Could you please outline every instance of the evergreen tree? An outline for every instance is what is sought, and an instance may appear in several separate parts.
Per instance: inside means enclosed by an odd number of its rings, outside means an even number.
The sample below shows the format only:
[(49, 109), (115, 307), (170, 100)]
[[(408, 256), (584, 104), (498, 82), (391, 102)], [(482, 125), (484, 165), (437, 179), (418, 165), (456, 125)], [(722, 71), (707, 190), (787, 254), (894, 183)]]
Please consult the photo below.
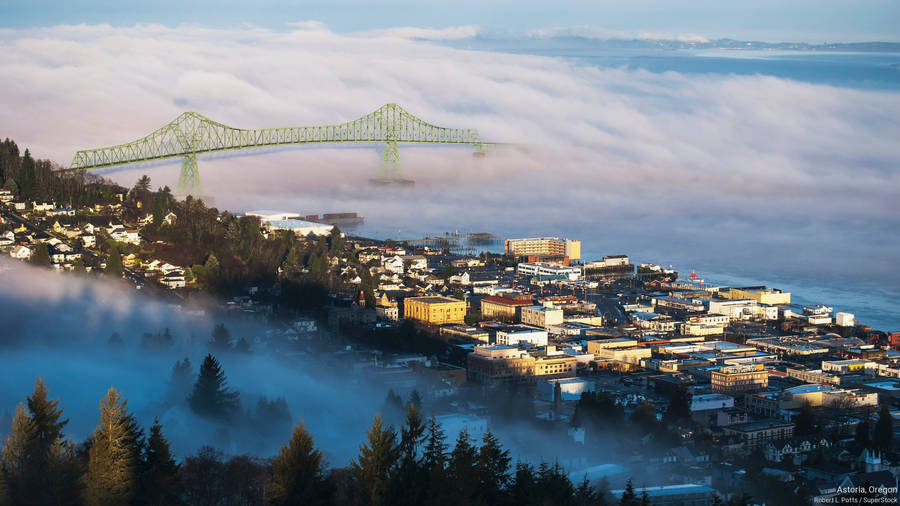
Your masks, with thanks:
[(409, 398), (408, 405), (414, 405), (417, 411), (420, 412), (422, 411), (422, 398), (417, 390), (413, 389), (411, 393)]
[(502, 496), (502, 492), (509, 480), (510, 460), (509, 451), (504, 449), (497, 438), (488, 430), (482, 438), (482, 445), (479, 451), (477, 461), (477, 470), (481, 481), (479, 495), (487, 504), (497, 504)]
[(651, 433), (654, 432), (658, 425), (656, 410), (652, 403), (647, 400), (645, 400), (637, 410), (632, 413), (631, 418), (632, 426), (641, 434)]
[(621, 497), (619, 502), (620, 506), (639, 506), (640, 502), (634, 490), (631, 478), (630, 477), (627, 481), (625, 489)]
[(313, 439), (302, 420), (295, 426), (289, 444), (282, 446), (272, 464), (273, 477), (272, 482), (273, 488), (272, 493), (273, 503), (283, 505), (326, 505), (331, 503), (332, 491), (324, 476), (324, 466), (322, 452), (315, 448)]
[(446, 479), (445, 474), (447, 446), (445, 439), (445, 433), (440, 424), (433, 415), (429, 420), (427, 425), (422, 464), (427, 477), (427, 504), (440, 504), (440, 498), (446, 497)]
[(36, 181), (35, 161), (31, 156), (29, 150), (26, 149), (22, 159), (20, 171), (20, 181), (21, 193), (24, 198), (33, 198), (35, 193)]
[(572, 500), (574, 489), (572, 483), (564, 469), (557, 463), (551, 466), (543, 461), (538, 470), (537, 488), (541, 493), (541, 502), (545, 504), (569, 504)]
[(117, 278), (121, 278), (123, 273), (122, 260), (121, 254), (117, 245), (112, 245), (106, 263), (105, 274)]
[(874, 447), (884, 452), (891, 452), (893, 441), (893, 422), (889, 407), (887, 403), (882, 403), (880, 413), (874, 429), (873, 440)]
[(135, 184), (133, 188), (135, 191), (143, 193), (144, 192), (149, 192), (151, 187), (151, 181), (150, 177), (146, 175), (142, 175)]
[(683, 423), (691, 417), (690, 406), (690, 395), (685, 387), (679, 386), (673, 393), (666, 411), (663, 416), (663, 420), (666, 424), (675, 425)]
[(62, 428), (68, 423), (68, 419), (61, 420), (62, 410), (59, 406), (60, 400), (49, 401), (49, 391), (41, 377), (36, 382), (32, 396), (26, 398), (30, 419), (30, 428), (25, 447), (25, 463), (22, 482), (19, 490), (29, 503), (34, 505), (65, 504), (71, 503), (75, 494), (76, 482), (73, 444), (63, 440)]
[(586, 475), (575, 490), (573, 498), (573, 506), (601, 506), (606, 504), (604, 496), (593, 489)]
[(351, 463), (351, 469), (356, 489), (363, 503), (373, 506), (379, 506), (383, 504), (391, 482), (398, 457), (396, 438), (396, 433), (393, 428), (389, 426), (385, 427), (380, 415), (376, 415), (371, 428), (367, 431), (368, 441), (360, 447), (360, 453), (356, 460)]
[(170, 445), (162, 430), (157, 417), (150, 429), (150, 435), (145, 446), (142, 461), (142, 467), (139, 502), (142, 504), (162, 506), (179, 504), (180, 485), (178, 477), (179, 468), (172, 455)]
[(191, 362), (187, 356), (184, 359), (176, 362), (172, 369), (171, 378), (169, 384), (170, 392), (173, 398), (183, 401), (191, 391), (194, 375)]
[(330, 233), (328, 240), (329, 248), (329, 252), (333, 255), (339, 255), (343, 249), (344, 241), (340, 230), (337, 225), (334, 225)]
[(870, 435), (869, 419), (868, 414), (857, 424), (855, 431), (855, 443), (864, 448), (867, 448), (871, 446)]
[(530, 464), (519, 461), (516, 465), (516, 469), (511, 483), (508, 490), (509, 496), (512, 504), (540, 504), (537, 497), (538, 493), (537, 486), (537, 481), (534, 468)]
[(451, 451), (447, 467), (447, 477), (457, 504), (471, 504), (479, 481), (478, 471), (476, 467), (478, 456), (477, 450), (473, 445), (468, 430), (464, 429), (459, 432), (454, 449)]
[(201, 415), (224, 418), (232, 415), (239, 410), (239, 393), (228, 388), (226, 377), (219, 363), (212, 354), (208, 354), (201, 366), (199, 374), (193, 390), (188, 400), (193, 411)]
[(212, 339), (209, 343), (211, 349), (221, 352), (231, 350), (231, 336), (229, 331), (222, 322), (218, 324), (216, 324), (211, 334)]
[(88, 469), (84, 479), (84, 502), (91, 505), (127, 505), (134, 498), (137, 487), (137, 470), (139, 455), (139, 432), (133, 417), (127, 410), (127, 403), (115, 389), (111, 387), (100, 404), (100, 423), (93, 433), (89, 452)]
[(49, 267), (51, 264), (51, 260), (48, 247), (46, 244), (36, 244), (34, 248), (32, 256), (30, 260), (32, 264), (43, 267)]
[(406, 423), (402, 426), (399, 448), (399, 462), (395, 479), (392, 484), (389, 503), (397, 505), (408, 505), (423, 504), (428, 488), (424, 486), (427, 476), (426, 471), (419, 456), (419, 449), (425, 438), (426, 427), (416, 404), (410, 402), (407, 407)]
[(26, 474), (28, 470), (28, 444), (33, 438), (33, 427), (24, 404), (20, 403), (16, 408), (16, 413), (12, 420), (11, 432), (7, 435), (0, 457), (1, 464), (0, 469), (0, 476), (8, 477), (10, 483), (8, 493), (11, 499), (15, 499), (17, 503), (23, 502), (28, 490), (26, 479)]
[(795, 421), (795, 434), (799, 436), (806, 436), (814, 434), (816, 430), (815, 414), (812, 406), (809, 402), (805, 402), (802, 406)]
[(4, 473), (0, 468), (0, 506), (7, 506), (11, 505), (11, 498)]

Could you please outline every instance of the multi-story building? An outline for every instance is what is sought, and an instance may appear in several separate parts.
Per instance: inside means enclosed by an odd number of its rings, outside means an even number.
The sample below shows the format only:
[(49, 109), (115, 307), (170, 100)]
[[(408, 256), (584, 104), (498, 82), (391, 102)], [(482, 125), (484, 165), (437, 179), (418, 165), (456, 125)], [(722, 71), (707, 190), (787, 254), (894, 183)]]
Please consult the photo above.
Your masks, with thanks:
[(731, 395), (762, 390), (768, 387), (768, 372), (764, 369), (762, 364), (754, 364), (750, 365), (730, 366), (723, 367), (716, 371), (712, 371), (711, 376), (711, 388), (713, 392)]
[(793, 436), (794, 428), (794, 423), (771, 419), (773, 420), (760, 420), (736, 425), (726, 426), (722, 428), (725, 435), (732, 435), (738, 437), (747, 449), (752, 449), (766, 445), (769, 441), (777, 441), (789, 439)]
[(543, 262), (526, 262), (517, 264), (517, 274), (521, 276), (556, 277), (562, 277), (573, 281), (578, 279), (581, 275), (581, 269), (577, 267), (554, 264)]
[(599, 260), (592, 261), (584, 265), (584, 275), (586, 279), (613, 279), (628, 278), (634, 276), (634, 266), (630, 263), (627, 255), (608, 255)]
[(514, 296), (490, 296), (482, 298), (481, 303), (481, 315), (483, 320), (516, 321), (519, 319), (521, 308), (533, 305), (533, 299), (531, 295), (518, 295)]
[(528, 325), (548, 329), (553, 325), (561, 325), (564, 320), (564, 313), (563, 309), (543, 306), (529, 306), (521, 308), (521, 323)]
[(530, 327), (522, 325), (523, 326), (512, 326), (506, 327), (496, 332), (496, 343), (499, 345), (507, 345), (518, 346), (521, 342), (533, 347), (546, 346), (548, 342), (548, 334), (547, 330)]
[(505, 382), (530, 381), (534, 378), (535, 360), (528, 352), (521, 350), (514, 346), (500, 345), (484, 345), (475, 347), (474, 351), (467, 356), (467, 380), (476, 383)]
[(565, 239), (557, 237), (543, 237), (538, 238), (507, 239), (505, 242), (505, 251), (506, 255), (514, 256), (533, 255), (541, 255), (564, 256), (571, 260), (576, 260), (581, 258), (581, 245), (580, 241)]
[(426, 297), (408, 297), (403, 300), (403, 318), (431, 324), (463, 323), (466, 313), (466, 305), (465, 301), (447, 297), (437, 296), (430, 296)]
[(766, 290), (765, 286), (753, 287), (731, 288), (728, 290), (722, 290), (718, 293), (731, 300), (751, 299), (760, 304), (771, 305), (789, 305), (791, 300), (791, 294), (778, 289)]
[(556, 347), (548, 345), (544, 351), (531, 353), (535, 359), (534, 372), (536, 379), (553, 379), (575, 377), (577, 366), (577, 358), (562, 351), (556, 349)]
[(440, 327), (440, 335), (453, 338), (466, 338), (481, 341), (485, 343), (489, 343), (489, 333), (482, 329), (465, 325), (455, 324), (445, 325)]

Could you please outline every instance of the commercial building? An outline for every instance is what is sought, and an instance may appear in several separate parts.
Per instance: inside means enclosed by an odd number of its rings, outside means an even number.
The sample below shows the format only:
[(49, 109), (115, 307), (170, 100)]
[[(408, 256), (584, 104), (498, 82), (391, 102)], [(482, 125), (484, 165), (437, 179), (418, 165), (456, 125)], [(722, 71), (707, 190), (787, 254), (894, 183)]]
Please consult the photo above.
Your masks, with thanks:
[(481, 299), (481, 315), (483, 320), (494, 320), (510, 322), (519, 320), (521, 308), (533, 305), (533, 299), (531, 295), (518, 295), (514, 296), (488, 296)]
[(475, 347), (473, 352), (467, 355), (467, 380), (476, 383), (505, 382), (528, 381), (534, 376), (535, 359), (526, 352), (514, 346), (498, 345), (484, 345)]
[(506, 255), (514, 256), (533, 255), (541, 255), (564, 256), (571, 260), (576, 260), (581, 258), (581, 245), (580, 241), (565, 239), (557, 237), (543, 237), (541, 238), (532, 238), (510, 239), (505, 240), (505, 251)]
[(521, 342), (532, 347), (546, 346), (548, 342), (548, 332), (545, 330), (521, 325), (523, 326), (512, 326), (506, 327), (496, 332), (496, 343), (499, 345), (505, 345), (518, 346)]
[(466, 302), (453, 298), (437, 296), (431, 296), (429, 297), (409, 297), (403, 300), (403, 315), (405, 319), (413, 320), (431, 324), (463, 323), (466, 312)]
[(737, 437), (744, 445), (748, 449), (752, 449), (763, 446), (771, 441), (777, 441), (789, 439), (793, 436), (794, 428), (794, 423), (774, 420), (763, 420), (723, 427), (722, 429), (725, 435), (732, 435)]
[(791, 300), (791, 294), (778, 289), (766, 290), (765, 286), (753, 287), (731, 288), (727, 291), (722, 290), (718, 293), (731, 300), (735, 300), (750, 299), (760, 304), (771, 305), (789, 305)]
[(330, 234), (334, 226), (302, 220), (298, 213), (294, 213), (274, 211), (252, 211), (244, 214), (248, 216), (258, 217), (264, 229), (269, 231), (282, 230), (290, 231), (296, 235), (305, 237), (311, 234), (320, 236)]
[(440, 326), (440, 335), (449, 338), (463, 338), (481, 341), (485, 343), (489, 343), (489, 333), (482, 329), (459, 324), (453, 324), (449, 325)]
[(768, 387), (768, 372), (764, 369), (762, 364), (752, 364), (754, 365), (727, 366), (711, 372), (711, 388), (713, 392), (729, 395), (733, 395), (762, 390)]
[(546, 346), (544, 351), (530, 353), (535, 359), (534, 374), (537, 379), (549, 379), (570, 378), (575, 376), (577, 367), (577, 360), (575, 356), (567, 354), (553, 346)]
[(615, 279), (628, 278), (634, 276), (634, 266), (631, 264), (627, 255), (609, 255), (604, 257), (600, 260), (595, 260), (584, 265), (584, 273), (585, 279), (597, 280), (598, 279)]
[(517, 264), (517, 275), (522, 276), (553, 277), (558, 277), (574, 281), (579, 279), (581, 275), (581, 269), (577, 267), (565, 266), (556, 264), (552, 264), (544, 262), (527, 262)]
[(553, 325), (561, 325), (564, 320), (564, 313), (562, 309), (542, 306), (529, 306), (521, 308), (521, 323), (545, 329), (549, 329)]

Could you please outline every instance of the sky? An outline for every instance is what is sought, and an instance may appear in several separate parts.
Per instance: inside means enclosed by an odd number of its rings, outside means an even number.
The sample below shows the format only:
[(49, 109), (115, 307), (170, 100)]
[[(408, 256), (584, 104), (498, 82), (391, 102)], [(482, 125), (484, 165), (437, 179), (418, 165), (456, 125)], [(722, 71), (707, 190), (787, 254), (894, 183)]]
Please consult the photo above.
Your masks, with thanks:
[(431, 0), (390, 0), (377, 2), (356, 0), (303, 1), (261, 0), (251, 3), (235, 0), (218, 0), (131, 2), (104, 0), (71, 1), (33, 0), (4, 0), (0, 5), (0, 26), (21, 28), (62, 24), (89, 24), (106, 23), (116, 26), (126, 26), (138, 23), (187, 24), (221, 27), (231, 27), (249, 24), (275, 29), (284, 29), (290, 21), (318, 20), (334, 31), (345, 32), (402, 27), (443, 28), (457, 26), (471, 26), (486, 34), (531, 34), (548, 30), (581, 28), (584, 33), (611, 33), (629, 37), (644, 34), (661, 34), (672, 37), (694, 35), (711, 38), (725, 37), (756, 40), (825, 42), (844, 41), (899, 41), (897, 22), (900, 17), (900, 3), (892, 0), (861, 0), (850, 2), (843, 0), (761, 0), (750, 2), (644, 0), (624, 2), (612, 0), (582, 0), (558, 2), (501, 0), (492, 2), (465, 0), (446, 2)]

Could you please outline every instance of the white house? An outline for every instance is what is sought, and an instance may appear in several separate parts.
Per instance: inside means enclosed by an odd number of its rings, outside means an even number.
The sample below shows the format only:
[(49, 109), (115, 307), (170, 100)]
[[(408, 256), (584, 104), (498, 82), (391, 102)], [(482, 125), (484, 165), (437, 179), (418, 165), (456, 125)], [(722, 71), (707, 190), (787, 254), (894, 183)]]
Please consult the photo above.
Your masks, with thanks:
[(383, 267), (387, 270), (394, 273), (403, 275), (404, 271), (404, 263), (402, 257), (396, 255), (391, 257), (383, 258), (382, 263)]
[(96, 237), (93, 235), (82, 235), (80, 237), (83, 247), (87, 248), (96, 246)]
[(170, 289), (182, 288), (186, 286), (186, 279), (185, 274), (183, 270), (178, 269), (171, 271), (160, 278), (160, 283)]
[(30, 259), (33, 253), (31, 249), (27, 247), (22, 245), (14, 246), (10, 251), (10, 257), (22, 260), (26, 260)]

